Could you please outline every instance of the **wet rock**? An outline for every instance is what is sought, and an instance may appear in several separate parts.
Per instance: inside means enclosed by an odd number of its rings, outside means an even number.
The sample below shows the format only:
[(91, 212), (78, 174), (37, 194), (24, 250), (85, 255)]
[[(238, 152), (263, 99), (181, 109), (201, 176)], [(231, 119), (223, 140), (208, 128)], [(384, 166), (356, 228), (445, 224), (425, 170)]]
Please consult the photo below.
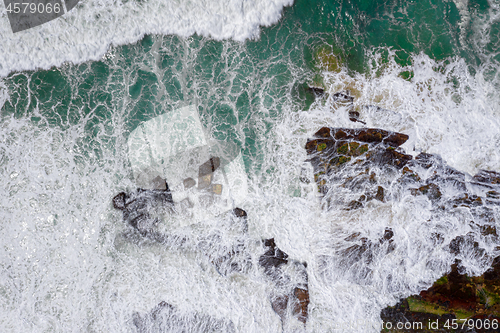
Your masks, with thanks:
[[(411, 296), (399, 302), (396, 306), (384, 308), (381, 313), (381, 317), (384, 322), (391, 322), (395, 328), (397, 322), (424, 323), (440, 321), (431, 331), (428, 326), (424, 326), (424, 330), (408, 330), (408, 332), (449, 332), (450, 328), (445, 326), (447, 320), (450, 325), (452, 320), (457, 319), (462, 323), (467, 319), (480, 320), (482, 324), (487, 320), (490, 322), (489, 329), (484, 329), (484, 324), (481, 329), (476, 328), (472, 330), (465, 324), (463, 330), (456, 330), (456, 332), (498, 332), (498, 328), (492, 328), (491, 324), (493, 320), (500, 322), (500, 256), (493, 260), (492, 267), (480, 276), (474, 277), (468, 276), (461, 271), (459, 260), (451, 266), (451, 271), (439, 279), (428, 289), (423, 291), (418, 295)], [(397, 332), (397, 330), (386, 330), (385, 332)]]
[(360, 114), (358, 111), (352, 110), (351, 111), (350, 110), (348, 114), (349, 116), (349, 120), (355, 122), (360, 121), (358, 122), (363, 122), (359, 120)]
[(329, 138), (326, 135), (327, 132), (331, 138), (337, 140), (351, 140), (368, 143), (383, 143), (393, 147), (397, 147), (407, 141), (409, 137), (407, 135), (400, 133), (390, 132), (380, 129), (375, 129), (367, 128), (359, 129), (337, 128), (336, 129), (322, 128), (315, 135), (315, 137), (324, 137)]
[(469, 195), (468, 193), (464, 193), (464, 195), (460, 197), (453, 200), (453, 207), (476, 207), (482, 205), (483, 203), (482, 199), (476, 195)]
[(365, 237), (360, 237), (362, 233), (355, 233), (345, 238), (347, 245), (354, 244), (337, 252), (340, 256), (341, 260), (338, 265), (349, 267), (354, 264), (368, 266), (372, 261), (374, 252), (378, 252), (380, 248), (387, 247), (386, 254), (395, 251), (395, 246), (393, 238), (394, 234), (393, 230), (390, 228), (386, 228), (382, 237), (378, 241), (372, 241)]
[(470, 283), (471, 279), (466, 275), (459, 272), (459, 263), (457, 262), (451, 266), (451, 272), (449, 273), (439, 280), (430, 288), (421, 292), (420, 295), (421, 300), (430, 303), (441, 304), (446, 307), (456, 309), (461, 309), (467, 311), (474, 311), (479, 300), (476, 294), (476, 288)]
[(199, 169), (198, 182), (198, 188), (200, 189), (204, 189), (210, 186), (212, 181), (213, 173), (217, 169), (220, 167), (220, 158), (218, 157), (212, 157), (206, 162), (201, 165), (200, 165)]
[(237, 207), (233, 210), (233, 214), (237, 217), (247, 218), (247, 214), (244, 210)]
[(325, 91), (324, 88), (320, 87), (312, 86), (307, 86), (306, 90), (309, 92), (313, 93), (316, 97), (323, 97), (325, 95)]
[(378, 186), (376, 196), (375, 194), (375, 199), (380, 200), (378, 201), (384, 202), (384, 188), (382, 186)]
[(485, 250), (479, 246), (478, 242), (474, 240), (474, 234), (470, 233), (464, 236), (457, 236), (451, 241), (449, 245), (449, 249), (450, 253), (457, 255), (465, 252), (469, 255), (473, 255), (476, 258), (480, 258), (485, 256)]
[(300, 321), (305, 324), (307, 320), (308, 314), (308, 306), (310, 302), (308, 290), (296, 287), (293, 292), (294, 300), (293, 311), (293, 315)]
[[(471, 234), (456, 237), (451, 242), (443, 230), (433, 234), (430, 241), (446, 250), (457, 259), (468, 260), (472, 258), (483, 264), (491, 260), (487, 252), (491, 252), (499, 242), (496, 227), (500, 202), (500, 173), (489, 171), (482, 171), (473, 177), (448, 166), (442, 158), (434, 154), (420, 153), (414, 158), (399, 147), (409, 139), (407, 135), (374, 128), (360, 128), (356, 129), (323, 127), (307, 142), (305, 147), (313, 170), (315, 182), (320, 193), (321, 207), (332, 212), (371, 209), (377, 206), (390, 204), (391, 200), (411, 200), (413, 205), (425, 205), (430, 208), (431, 217), (429, 223), (435, 218), (439, 219), (462, 220), (470, 226)], [(345, 243), (331, 242), (332, 253), (321, 255), (319, 260), (322, 274), (326, 280), (335, 281), (336, 277), (327, 271), (335, 267), (344, 269), (342, 274), (359, 283), (369, 283), (373, 269), (373, 259), (392, 252), (397, 248), (392, 237), (385, 241), (385, 236), (379, 241), (374, 240), (372, 235), (364, 235), (360, 233), (357, 237), (346, 239)], [(352, 235), (357, 233), (349, 230)], [(411, 199), (410, 194), (416, 197)]]
[(397, 151), (391, 147), (387, 147), (384, 151), (379, 151), (369, 156), (369, 161), (381, 166), (393, 166), (397, 168), (403, 168), (413, 157)]
[(411, 189), (412, 196), (413, 195), (418, 195), (420, 194), (425, 195), (430, 198), (429, 199), (433, 200), (437, 200), (441, 198), (442, 194), (439, 188), (440, 187), (435, 184), (431, 183), (432, 184), (424, 185), (416, 189)]
[(272, 295), (270, 299), (272, 308), (281, 319), (281, 320), (285, 320), (287, 316), (287, 312), (289, 299), (289, 296), (285, 294), (280, 294), (276, 295)]
[(219, 319), (206, 315), (195, 312), (182, 312), (172, 305), (165, 302), (160, 302), (150, 313), (143, 315), (136, 313), (133, 314), (133, 323), (138, 333), (163, 332), (188, 333), (235, 332), (234, 324), (230, 320), (224, 319)]
[(384, 235), (382, 239), (381, 238), (381, 242), (390, 241), (394, 235), (394, 233), (391, 228), (386, 228), (384, 232)]
[(259, 258), (259, 265), (263, 267), (266, 273), (270, 275), (273, 275), (276, 269), (280, 266), (288, 263), (288, 255), (279, 249), (276, 245), (273, 238), (264, 240), (264, 245), (267, 249), (265, 253)]
[(138, 189), (132, 193), (128, 193), (122, 192), (115, 196), (112, 201), (115, 209), (123, 210), (123, 220), (141, 233), (146, 234), (151, 231), (159, 221), (157, 216), (173, 211), (174, 205), (173, 199), (167, 184), (164, 180), (164, 189), (160, 190), (156, 189), (152, 190)]
[(332, 96), (332, 98), (334, 102), (347, 103), (353, 103), (355, 97), (351, 96), (350, 91), (346, 90), (347, 91), (343, 91), (335, 93)]
[[(329, 128), (323, 127), (305, 145), (313, 167), (315, 180), (321, 193), (327, 194), (329, 190), (329, 179), (349, 167), (358, 174), (351, 177), (342, 177), (347, 181), (343, 186), (348, 187), (357, 186), (369, 178), (365, 176), (372, 166), (402, 168), (413, 158), (395, 149), (409, 138), (405, 134), (390, 132), (379, 129), (365, 129)], [(383, 199), (383, 190), (375, 189), (376, 195), (364, 194), (370, 198)], [(362, 206), (351, 200), (350, 209), (355, 209)], [(370, 175), (370, 182), (375, 176)]]
[[(387, 193), (387, 189), (408, 192), (415, 196), (425, 195), (439, 210), (450, 211), (456, 208), (468, 208), (476, 221), (482, 221), (481, 225), (492, 224), (496, 217), (491, 205), (500, 205), (500, 174), (492, 171), (482, 171), (472, 178), (463, 173), (450, 167), (437, 155), (421, 153), (414, 158), (399, 147), (409, 139), (407, 135), (379, 129), (367, 128), (352, 129), (323, 127), (307, 142), (305, 147), (314, 172), (314, 179), (323, 198), (323, 207), (329, 209), (332, 204), (343, 205), (345, 210), (360, 209), (366, 206), (366, 203), (374, 199), (384, 202), (390, 199), (404, 194)], [(339, 188), (349, 190), (341, 196), (336, 194)], [(398, 185), (394, 186), (394, 179)]]
[(288, 259), (288, 255), (279, 249), (276, 245), (273, 239), (265, 239), (264, 244), (266, 251), (259, 259), (259, 265), (264, 268), (264, 272), (276, 286), (276, 290), (270, 298), (273, 310), (279, 315), (284, 324), (290, 315), (304, 324), (307, 322), (309, 300), (308, 285), (307, 264)]
[(492, 265), (483, 275), (485, 281), (488, 281), (495, 282), (497, 286), (500, 286), (500, 257), (496, 257), (493, 261)]
[(479, 183), (485, 184), (489, 184), (493, 185), (500, 184), (500, 173), (492, 171), (482, 170), (480, 172), (473, 177), (473, 180)]

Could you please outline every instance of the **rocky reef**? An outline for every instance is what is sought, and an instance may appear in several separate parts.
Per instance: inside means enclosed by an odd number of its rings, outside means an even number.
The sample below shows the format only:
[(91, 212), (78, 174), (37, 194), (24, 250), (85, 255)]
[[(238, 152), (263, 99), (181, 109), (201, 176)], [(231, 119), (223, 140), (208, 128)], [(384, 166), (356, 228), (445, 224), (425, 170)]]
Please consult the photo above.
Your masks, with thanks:
[[(419, 295), (414, 295), (402, 300), (396, 306), (384, 308), (381, 313), (381, 319), (385, 322), (383, 332), (489, 332), (500, 332), (500, 256), (494, 260), (491, 268), (480, 276), (473, 277), (461, 272), (460, 262), (454, 263), (451, 267), (451, 272), (445, 275), (438, 280), (428, 289), (421, 291)], [(401, 328), (406, 324), (413, 329), (398, 329), (398, 323)], [(423, 323), (422, 328), (418, 330), (414, 323)]]
[[(400, 146), (409, 139), (407, 135), (375, 128), (323, 128), (318, 130), (305, 146), (314, 171), (314, 179), (321, 194), (323, 209), (328, 210), (333, 208), (353, 211), (364, 208), (372, 201), (383, 203), (399, 201), (408, 196), (425, 198), (432, 215), (447, 218), (466, 216), (469, 232), (446, 241), (446, 230), (436, 230), (430, 239), (434, 246), (444, 248), (455, 261), (450, 267), (450, 272), (435, 282), (433, 286), (417, 295), (403, 299), (395, 306), (384, 309), (381, 314), (382, 321), (390, 324), (382, 328), (383, 332), (499, 332), (500, 328), (492, 329), (493, 320), (499, 320), (500, 298), (500, 258), (493, 258), (487, 253), (496, 253), (500, 250), (496, 226), (500, 201), (500, 173), (483, 170), (473, 177), (449, 166), (437, 155), (422, 153), (415, 156), (406, 153)], [(344, 239), (349, 245), (337, 250), (330, 258), (338, 258), (335, 264), (356, 268), (357, 276), (362, 280), (371, 274), (370, 264), (374, 253), (389, 254), (397, 249), (393, 241), (394, 230), (388, 226), (378, 242), (354, 232)], [(468, 276), (460, 262), (470, 259), (492, 264), (492, 268), (480, 276)], [(478, 328), (477, 324), (465, 325), (463, 330), (447, 325), (453, 323), (453, 319), (462, 323), (466, 320), (479, 320), (484, 325)], [(398, 328), (396, 324), (422, 322), (424, 327), (416, 329), (404, 325)], [(428, 326), (439, 321), (439, 326)]]
[[(152, 190), (140, 189), (130, 193), (121, 192), (112, 199), (114, 208), (122, 211), (124, 221), (138, 237), (169, 247), (191, 251), (196, 251), (211, 264), (220, 275), (229, 276), (235, 273), (251, 275), (254, 262), (258, 263), (256, 271), (260, 276), (264, 275), (270, 286), (269, 300), (273, 309), (279, 317), (284, 327), (298, 327), (293, 322), (299, 323), (303, 328), (307, 321), (309, 301), (307, 263), (289, 259), (287, 254), (280, 250), (273, 239), (255, 240), (263, 245), (260, 253), (251, 253), (249, 244), (247, 214), (243, 209), (237, 208), (215, 219), (216, 222), (208, 232), (197, 236), (178, 234), (174, 232), (162, 232), (159, 226), (164, 222), (165, 212), (175, 213), (175, 205), (167, 185), (163, 180), (161, 188)], [(168, 303), (162, 302), (147, 315), (134, 314), (133, 322), (138, 332), (234, 332), (234, 327), (231, 322), (212, 318), (203, 314), (195, 313), (183, 313)]]

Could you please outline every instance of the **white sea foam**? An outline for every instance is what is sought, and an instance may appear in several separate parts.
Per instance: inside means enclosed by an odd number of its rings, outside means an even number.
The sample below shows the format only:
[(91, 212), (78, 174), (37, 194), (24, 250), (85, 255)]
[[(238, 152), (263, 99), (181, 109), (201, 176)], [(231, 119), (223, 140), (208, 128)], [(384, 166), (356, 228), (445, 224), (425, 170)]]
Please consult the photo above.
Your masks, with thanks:
[(147, 34), (176, 34), (182, 36), (197, 34), (221, 40), (230, 38), (240, 41), (258, 36), (260, 26), (268, 26), (280, 20), (282, 7), (291, 5), (294, 0), (257, 0), (253, 1), (237, 0), (220, 1), (216, 0), (204, 1), (182, 0), (117, 1), (109, 0), (83, 0), (74, 9), (57, 19), (31, 29), (13, 34), (2, 2), (0, 6), (0, 76), (4, 76), (13, 71), (28, 70), (58, 66), (65, 62), (79, 63), (88, 60), (99, 60), (111, 45), (121, 45), (135, 42)]
[[(144, 314), (161, 301), (167, 301), (183, 311), (193, 311), (232, 321), (238, 332), (280, 332), (279, 316), (273, 312), (268, 298), (273, 289), (259, 273), (225, 276), (219, 275), (201, 251), (168, 248), (123, 236), (129, 228), (122, 220), (121, 213), (112, 208), (111, 199), (118, 191), (134, 188), (123, 133), (133, 102), (125, 102), (112, 110), (113, 118), (106, 125), (116, 142), (107, 147), (104, 131), (94, 139), (100, 148), (100, 158), (94, 157), (94, 146), (82, 144), (88, 137), (85, 127), (92, 121), (93, 114), (64, 129), (33, 124), (27, 119), (3, 119), (0, 123), (0, 215), (5, 222), (0, 224), (0, 307), (0, 321), (8, 332), (45, 331), (63, 332), (82, 331), (113, 332), (135, 331), (131, 320), (134, 310)], [(317, 101), (309, 111), (297, 112), (290, 92), (273, 100), (262, 102), (238, 128), (255, 130), (259, 156), (245, 156), (263, 167), (248, 170), (250, 178), (250, 194), (243, 206), (249, 217), (249, 238), (255, 242), (248, 249), (256, 257), (262, 249), (258, 243), (261, 238), (274, 237), (278, 246), (294, 259), (307, 262), (311, 300), (306, 332), (323, 332), (364, 320), (370, 323), (380, 323), (380, 309), (428, 286), (447, 270), (454, 257), (446, 248), (452, 238), (472, 231), (466, 214), (440, 216), (433, 213), (431, 203), (423, 196), (409, 196), (386, 203), (375, 202), (359, 210), (348, 211), (339, 206), (327, 212), (320, 209), (320, 197), (310, 172), (301, 170), (307, 167), (304, 143), (321, 127), (362, 127), (348, 119), (346, 109), (333, 109), (330, 101)], [(367, 125), (410, 134), (410, 140), (403, 147), (410, 153), (427, 152), (441, 155), (447, 163), (458, 169), (473, 174), (479, 169), (500, 170), (500, 159), (497, 152), (500, 116), (498, 82), (485, 79), (483, 67), (472, 76), (461, 59), (452, 59), (449, 64), (438, 63), (423, 55), (417, 55), (412, 67), (404, 68), (391, 61), (371, 70), (370, 74), (351, 77), (345, 73), (324, 73), (326, 85), (330, 92), (355, 87), (360, 93), (354, 104), (379, 106), (381, 110), (360, 108), (361, 118)], [(370, 277), (364, 277), (355, 270), (360, 265), (356, 262), (350, 267), (335, 264), (341, 257), (336, 250), (352, 245), (344, 240), (355, 232), (377, 243), (387, 226), (393, 228), (396, 250), (390, 254), (374, 251)], [(488, 262), (479, 260), (469, 252), (462, 259), (469, 272), (479, 274), (487, 268)], [(265, 96), (273, 85), (267, 82), (253, 90), (248, 94)], [(277, 121), (268, 117), (278, 103), (284, 103), (282, 116)], [(444, 243), (437, 247), (430, 239), (433, 231), (444, 233)], [(498, 255), (491, 243), (478, 239), (488, 255)], [(397, 75), (404, 70), (412, 70), (415, 76), (408, 82)], [(196, 50), (189, 50), (183, 64), (196, 57)], [(164, 77), (158, 66), (150, 66), (158, 77)], [(356, 329), (352, 332), (381, 332), (376, 329)], [(298, 177), (306, 175), (310, 184), (301, 183)], [(228, 237), (226, 228), (212, 230)], [(270, 132), (263, 121), (274, 122)], [(122, 88), (109, 92), (118, 95), (127, 88)], [(0, 86), (0, 104), (5, 96)], [(243, 46), (234, 53), (245, 53)]]

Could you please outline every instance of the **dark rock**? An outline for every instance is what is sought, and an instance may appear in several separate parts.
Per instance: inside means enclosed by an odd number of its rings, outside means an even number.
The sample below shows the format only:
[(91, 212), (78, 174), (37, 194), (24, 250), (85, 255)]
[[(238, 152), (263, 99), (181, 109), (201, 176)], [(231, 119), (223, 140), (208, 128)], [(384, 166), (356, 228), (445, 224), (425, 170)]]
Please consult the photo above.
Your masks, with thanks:
[(473, 177), (473, 180), (480, 183), (487, 184), (491, 184), (493, 185), (500, 184), (500, 173), (495, 172), (493, 171), (481, 170), (480, 172)]
[[(415, 158), (406, 154), (400, 146), (408, 140), (408, 135), (370, 128), (352, 129), (323, 127), (306, 144), (307, 153), (313, 168), (315, 181), (321, 194), (323, 209), (363, 209), (370, 200), (388, 201), (406, 196), (410, 193), (416, 196), (427, 196), (433, 214), (442, 217), (456, 219), (456, 214), (470, 218), (471, 233), (454, 238), (448, 245), (444, 243), (448, 239), (442, 231), (433, 233), (431, 241), (437, 246), (449, 249), (450, 253), (458, 259), (476, 258), (479, 262), (486, 263), (491, 259), (486, 249), (498, 244), (497, 224), (500, 201), (500, 174), (492, 171), (482, 171), (472, 177), (450, 167), (437, 155), (422, 153)], [(500, 318), (500, 259), (495, 259), (493, 268), (480, 277), (468, 277), (458, 261), (452, 267), (451, 272), (435, 283), (433, 287), (409, 298), (394, 308), (383, 311), (382, 316), (385, 321), (400, 322), (438, 320), (443, 324), (449, 318)], [(330, 273), (327, 267), (331, 265), (344, 270), (343, 275), (358, 283), (369, 283), (374, 256), (395, 251), (394, 232), (387, 227), (383, 236), (377, 242), (359, 232), (354, 232), (345, 239), (345, 243), (332, 245), (333, 253), (320, 256), (319, 264), (323, 278), (335, 280), (336, 276)], [(432, 332), (449, 332), (442, 325)]]
[(330, 138), (336, 140), (350, 140), (368, 143), (384, 143), (390, 146), (395, 147), (399, 146), (408, 140), (409, 137), (406, 134), (385, 131), (380, 129), (360, 129), (338, 128), (332, 129), (325, 127), (320, 129), (314, 136), (317, 138)]
[(381, 166), (385, 166), (389, 165), (398, 168), (403, 168), (412, 158), (412, 156), (401, 153), (397, 151), (391, 147), (389, 147), (383, 151), (379, 151), (369, 156), (369, 160)]
[[(386, 228), (382, 237), (376, 242), (372, 241), (365, 237), (360, 237), (362, 233), (355, 233), (345, 238), (347, 245), (351, 243), (352, 245), (338, 251), (337, 254), (341, 258), (337, 266), (346, 267), (354, 267), (363, 266), (366, 271), (373, 258), (373, 253), (378, 252), (380, 248), (385, 248), (387, 253), (393, 252), (396, 247), (393, 239), (394, 233), (391, 228)], [(358, 271), (354, 273), (358, 274)]]
[(126, 207), (127, 194), (125, 192), (121, 192), (115, 196), (112, 200), (113, 204), (113, 206), (115, 209), (124, 210)]
[(441, 198), (442, 194), (439, 188), (440, 187), (435, 184), (431, 183), (432, 184), (424, 185), (422, 186), (417, 189), (411, 189), (411, 191), (412, 195), (416, 195), (421, 194), (425, 195), (430, 198), (429, 199), (433, 200), (437, 200)]
[[(309, 155), (314, 171), (314, 177), (320, 192), (326, 195), (329, 190), (329, 178), (336, 177), (336, 173), (349, 167), (358, 174), (351, 177), (343, 177), (346, 181), (343, 186), (351, 188), (358, 187), (367, 180), (367, 172), (371, 166), (379, 166), (383, 168), (392, 167), (399, 169), (405, 166), (412, 157), (396, 150), (396, 148), (407, 140), (409, 136), (399, 133), (395, 133), (377, 129), (359, 129), (337, 128), (330, 129), (325, 127), (320, 129), (311, 140), (306, 143), (306, 149)], [(377, 188), (377, 195), (364, 194), (371, 199), (375, 198), (383, 200), (384, 191)], [(351, 200), (348, 209), (362, 208), (362, 203)], [(369, 182), (374, 182), (375, 174), (370, 174)], [(362, 168), (365, 172), (359, 172)]]
[(322, 88), (321, 87), (307, 86), (306, 90), (309, 92), (313, 93), (316, 97), (323, 97), (325, 93), (325, 90)]
[(426, 302), (447, 305), (445, 307), (457, 309), (459, 308), (468, 311), (474, 311), (479, 300), (476, 294), (476, 288), (470, 283), (470, 279), (467, 275), (459, 273), (459, 262), (455, 262), (451, 267), (451, 272), (445, 276), (446, 278), (436, 283), (430, 288), (421, 292), (420, 297)]
[(451, 241), (449, 245), (449, 249), (450, 253), (457, 255), (462, 254), (472, 255), (478, 259), (485, 258), (486, 254), (485, 249), (481, 248), (478, 242), (474, 240), (474, 234), (470, 233), (464, 236), (457, 236)]
[(359, 121), (360, 113), (356, 111), (352, 110), (350, 111), (349, 112), (349, 120), (354, 122)]
[(293, 315), (297, 317), (298, 320), (305, 324), (307, 320), (308, 314), (308, 306), (310, 302), (308, 290), (296, 287), (293, 294), (295, 303), (293, 306)]
[(170, 192), (166, 183), (165, 184), (165, 190), (153, 190), (137, 189), (137, 191), (129, 194), (122, 192), (117, 195), (113, 198), (113, 207), (123, 211), (123, 220), (143, 234), (150, 232), (159, 221), (153, 216), (158, 214), (158, 212), (173, 212), (174, 203)]
[(359, 122), (365, 125), (367, 123), (359, 119), (360, 117), (360, 113), (357, 111), (353, 110), (349, 110), (348, 114), (349, 118), (350, 121), (355, 122)]
[(500, 285), (500, 257), (496, 257), (493, 261), (491, 268), (490, 268), (485, 272), (483, 276), (485, 281), (493, 281), (498, 285)]
[(426, 169), (430, 168), (431, 167), (436, 164), (437, 160), (441, 161), (441, 159), (434, 155), (425, 153), (421, 153), (415, 157), (415, 162), (416, 160), (417, 164)]
[(188, 189), (196, 185), (196, 181), (192, 178), (187, 178), (183, 180), (183, 184), (185, 189)]
[[(272, 238), (264, 240), (264, 244), (266, 251), (259, 259), (259, 265), (264, 268), (264, 272), (275, 284), (280, 293), (277, 292), (270, 297), (273, 310), (278, 314), (283, 322), (287, 320), (287, 315), (289, 312), (298, 320), (305, 324), (307, 320), (309, 300), (308, 285), (307, 264), (289, 260), (288, 255), (279, 249)], [(295, 275), (294, 279), (284, 272), (282, 268), (286, 265), (291, 265), (294, 267), (288, 271), (295, 271)], [(291, 284), (292, 280), (297, 282)]]
[(394, 234), (394, 233), (391, 228), (386, 228), (384, 232), (384, 235), (381, 241), (382, 241), (382, 242), (391, 240)]
[(382, 186), (378, 186), (376, 196), (375, 194), (375, 199), (376, 199), (382, 202), (384, 201), (384, 188)]
[(270, 300), (271, 300), (271, 304), (272, 308), (281, 319), (282, 321), (286, 319), (288, 306), (289, 296), (287, 295), (280, 294), (278, 295), (273, 295)]
[(235, 208), (233, 211), (233, 212), (236, 217), (240, 217), (247, 218), (247, 214), (244, 210), (239, 208)]
[(269, 274), (273, 272), (277, 268), (281, 265), (288, 263), (288, 255), (279, 249), (276, 245), (273, 238), (264, 240), (264, 245), (268, 250), (259, 258), (259, 262), (260, 266), (264, 267), (265, 271)]
[[(434, 283), (429, 289), (423, 291), (418, 295), (411, 296), (401, 301), (393, 307), (388, 307), (381, 311), (381, 317), (384, 322), (392, 322), (394, 328), (397, 322), (435, 322), (439, 319), (439, 325), (432, 330), (424, 326), (428, 330), (418, 330), (418, 332), (449, 332), (449, 328), (445, 327), (446, 320), (459, 319), (462, 323), (464, 319), (480, 320), (483, 324), (487, 318), (490, 324), (494, 320), (500, 322), (500, 256), (493, 260), (492, 267), (481, 276), (475, 277), (466, 276), (460, 269), (460, 262), (456, 261), (451, 267), (451, 272), (445, 275)], [(489, 324), (489, 329), (480, 329), (470, 330), (468, 325), (464, 325), (464, 330), (459, 329), (455, 332), (498, 332), (498, 328), (492, 328)], [(399, 332), (396, 330), (386, 330), (385, 332)], [(417, 330), (408, 330), (408, 332), (417, 332)]]
[(481, 197), (479, 197), (475, 195), (470, 195), (470, 197), (468, 193), (466, 193), (461, 197), (457, 198), (453, 200), (453, 207), (459, 207), (457, 206), (466, 207), (475, 207), (479, 206), (483, 204)]

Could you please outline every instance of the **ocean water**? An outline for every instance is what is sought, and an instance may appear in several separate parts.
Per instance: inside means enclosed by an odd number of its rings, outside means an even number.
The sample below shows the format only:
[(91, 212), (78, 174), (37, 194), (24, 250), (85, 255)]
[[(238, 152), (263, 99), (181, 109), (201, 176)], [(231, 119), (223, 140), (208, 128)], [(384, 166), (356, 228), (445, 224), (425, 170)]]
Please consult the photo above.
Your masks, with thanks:
[[(0, 326), (4, 332), (135, 332), (134, 313), (146, 314), (164, 300), (186, 315), (194, 312), (233, 324), (219, 330), (243, 332), (380, 332), (376, 325), (362, 328), (345, 326), (362, 320), (380, 325), (380, 309), (432, 285), (458, 256), (446, 250), (453, 237), (471, 232), (467, 214), (437, 214), (429, 202), (406, 197), (354, 211), (321, 209), (321, 199), (314, 184), (301, 182), (300, 178), (311, 177), (304, 144), (320, 127), (362, 127), (350, 121), (345, 108), (334, 108), (331, 98), (315, 99), (305, 86), (322, 86), (329, 94), (348, 89), (355, 97), (354, 103), (367, 126), (405, 133), (411, 137), (402, 147), (412, 155), (424, 152), (440, 155), (451, 167), (474, 176), (480, 169), (500, 171), (500, 4), (497, 0), (353, 1), (155, 1), (82, 1), (69, 13), (44, 25), (12, 35), (5, 10), (0, 10), (0, 220)], [(237, 145), (241, 149), (249, 185), (249, 193), (242, 207), (248, 214), (249, 229), (245, 243), (255, 263), (247, 274), (219, 274), (200, 248), (160, 244), (133, 236), (110, 200), (119, 192), (136, 189), (128, 157), (127, 137), (139, 124), (163, 113), (195, 103), (205, 130), (211, 137)], [(306, 327), (282, 324), (268, 301), (274, 287), (259, 271), (255, 258), (262, 254), (261, 239), (270, 238), (291, 258), (308, 263), (310, 303)], [(393, 229), (396, 252), (376, 252), (370, 265), (342, 261), (338, 250), (350, 246), (344, 239), (355, 232), (376, 241), (388, 226)], [(486, 255), (478, 258), (471, 249), (460, 257), (469, 274), (481, 274), (499, 253), (497, 240), (475, 235)], [(442, 231), (444, 242), (436, 247), (431, 238), (433, 232)], [(499, 225), (499, 210), (494, 208), (494, 224)], [(368, 105), (381, 107), (385, 112), (372, 112)], [(226, 228), (213, 228), (225, 238)], [(358, 273), (369, 267), (370, 275)]]

